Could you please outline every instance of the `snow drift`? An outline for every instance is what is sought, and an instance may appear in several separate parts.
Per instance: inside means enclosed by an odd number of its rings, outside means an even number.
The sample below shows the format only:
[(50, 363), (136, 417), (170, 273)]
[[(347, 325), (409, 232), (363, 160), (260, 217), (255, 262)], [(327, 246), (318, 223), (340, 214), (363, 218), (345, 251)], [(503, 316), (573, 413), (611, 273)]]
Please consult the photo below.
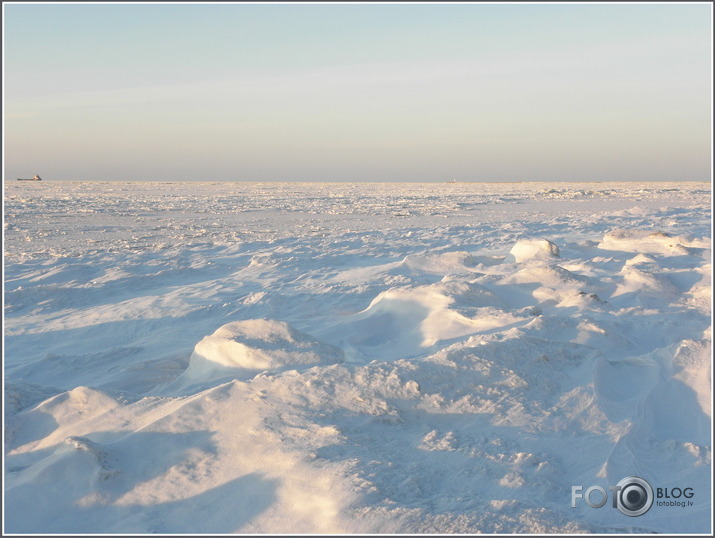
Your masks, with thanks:
[(211, 381), (223, 377), (252, 377), (259, 372), (277, 372), (285, 369), (343, 362), (343, 353), (341, 349), (319, 342), (309, 336), (294, 329), (284, 322), (260, 319), (228, 323), (200, 341), (195, 347), (186, 370), (176, 381), (177, 386)]

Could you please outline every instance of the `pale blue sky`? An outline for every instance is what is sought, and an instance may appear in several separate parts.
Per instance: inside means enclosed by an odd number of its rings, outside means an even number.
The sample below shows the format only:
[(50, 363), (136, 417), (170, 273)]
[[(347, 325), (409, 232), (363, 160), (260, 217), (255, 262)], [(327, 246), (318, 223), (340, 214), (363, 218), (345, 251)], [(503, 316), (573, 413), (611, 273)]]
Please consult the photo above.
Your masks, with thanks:
[(634, 4), (43, 4), (4, 3), (4, 178), (12, 180), (37, 173), (48, 179), (107, 180), (217, 180), (288, 181), (707, 180), (711, 178), (712, 21), (710, 3)]

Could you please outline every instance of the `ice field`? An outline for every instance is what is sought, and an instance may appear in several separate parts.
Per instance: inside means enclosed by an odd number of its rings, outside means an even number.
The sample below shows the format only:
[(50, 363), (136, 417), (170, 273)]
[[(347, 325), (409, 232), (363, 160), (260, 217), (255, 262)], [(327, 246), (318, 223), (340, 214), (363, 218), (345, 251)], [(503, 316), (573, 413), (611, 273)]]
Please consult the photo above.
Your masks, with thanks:
[[(5, 183), (4, 254), (5, 532), (16, 533), (437, 533), (711, 532), (711, 188), (709, 183), (550, 183), (315, 184), (44, 182)], [(581, 500), (572, 508), (572, 486), (613, 486), (626, 476), (639, 476), (657, 488), (692, 488), (691, 505), (654, 505), (644, 516), (628, 517), (609, 504), (594, 509)]]

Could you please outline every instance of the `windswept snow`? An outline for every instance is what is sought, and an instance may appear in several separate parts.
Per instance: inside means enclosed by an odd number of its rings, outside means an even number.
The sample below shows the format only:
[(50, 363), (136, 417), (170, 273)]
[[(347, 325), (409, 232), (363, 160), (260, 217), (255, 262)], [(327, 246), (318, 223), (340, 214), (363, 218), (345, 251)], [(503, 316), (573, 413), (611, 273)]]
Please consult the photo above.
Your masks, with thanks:
[[(711, 532), (711, 186), (702, 183), (504, 184), (367, 184), (25, 183), (5, 185), (5, 532), (16, 533), (384, 533)], [(582, 501), (571, 507), (572, 486), (613, 486), (626, 476), (641, 476), (655, 488), (692, 488), (691, 506), (655, 505), (643, 516), (629, 517), (608, 505), (595, 510)]]

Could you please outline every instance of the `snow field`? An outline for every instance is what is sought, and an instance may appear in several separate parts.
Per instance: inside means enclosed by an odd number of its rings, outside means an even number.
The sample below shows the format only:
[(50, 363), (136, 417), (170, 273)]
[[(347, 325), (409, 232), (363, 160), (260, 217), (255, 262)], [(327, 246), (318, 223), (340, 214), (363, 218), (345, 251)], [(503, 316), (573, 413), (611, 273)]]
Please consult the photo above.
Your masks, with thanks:
[[(179, 184), (130, 187), (108, 183), (91, 192), (81, 183), (33, 196), (32, 185), (5, 189), (8, 214), (5, 294), (5, 502), (6, 532), (228, 533), (709, 532), (711, 495), (711, 271), (709, 185), (566, 185), (562, 190), (536, 185), (464, 186), (439, 194), (436, 186), (378, 190), (374, 185), (253, 187), (228, 195), (232, 186)], [(661, 487), (693, 487), (695, 505), (687, 510), (655, 507), (639, 518), (629, 518), (614, 509), (571, 508), (571, 485), (612, 485), (632, 474)], [(48, 223), (24, 217), (55, 209), (67, 212), (67, 222), (36, 236)], [(112, 224), (135, 213), (132, 228)]]

